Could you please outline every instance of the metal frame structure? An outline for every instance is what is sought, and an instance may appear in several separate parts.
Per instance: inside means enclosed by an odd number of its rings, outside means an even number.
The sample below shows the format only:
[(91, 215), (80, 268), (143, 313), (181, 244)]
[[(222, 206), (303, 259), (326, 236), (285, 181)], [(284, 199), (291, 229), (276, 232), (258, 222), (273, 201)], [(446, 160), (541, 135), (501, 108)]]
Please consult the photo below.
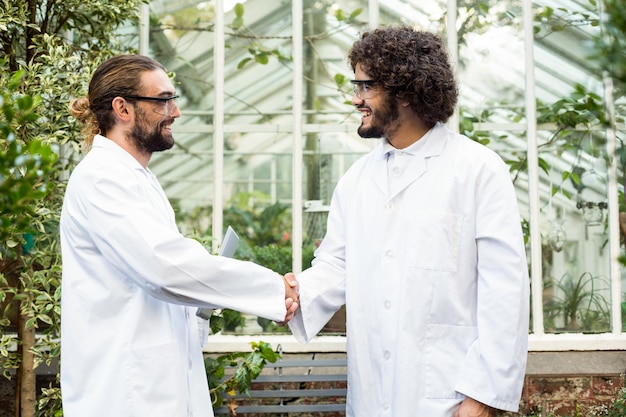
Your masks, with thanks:
[[(177, 132), (190, 140), (185, 146), (193, 147), (210, 135), (210, 145), (188, 152), (185, 160), (170, 157), (156, 158), (153, 169), (164, 181), (166, 191), (179, 198), (194, 191), (194, 183), (177, 182), (206, 167), (187, 165), (189, 155), (210, 160), (210, 176), (203, 180), (211, 186), (198, 188), (201, 198), (211, 201), (213, 208), (213, 233), (216, 249), (222, 234), (223, 210), (228, 191), (225, 187), (225, 172), (237, 169), (230, 155), (252, 155), (267, 164), (272, 155), (283, 153), (291, 157), (291, 207), (305, 207), (303, 160), (306, 154), (304, 140), (307, 134), (338, 136), (348, 144), (343, 151), (363, 154), (373, 147), (354, 138), (357, 120), (344, 108), (338, 93), (329, 88), (326, 99), (335, 105), (334, 114), (344, 114), (342, 122), (308, 122), (306, 116), (316, 112), (303, 106), (305, 99), (304, 0), (272, 2), (272, 13), (267, 13), (268, 2), (260, 3), (250, 0), (243, 4), (253, 13), (263, 14), (263, 18), (250, 17), (250, 26), (259, 30), (270, 25), (279, 43), (290, 46), (292, 59), (288, 79), (280, 67), (276, 72), (260, 69), (236, 71), (237, 59), (226, 47), (229, 41), (227, 24), (232, 18), (232, 12), (226, 10), (225, 0), (214, 0), (215, 19), (209, 32), (200, 35), (175, 52), (188, 59), (165, 63), (169, 69), (192, 74), (183, 83), (183, 96), (187, 93), (187, 106), (183, 105), (183, 113), (190, 116), (177, 127)], [(560, 95), (562, 86), (584, 81), (594, 88), (600, 86), (613, 119), (615, 110), (610, 79), (594, 79), (589, 69), (593, 66), (570, 49), (590, 35), (579, 28), (540, 42), (534, 36), (534, 8), (549, 5), (577, 10), (584, 7), (584, 2), (575, 0), (518, 0), (522, 23), (518, 53), (521, 65), (505, 76), (523, 97), (516, 105), (523, 107), (523, 119), (516, 123), (510, 121), (478, 123), (477, 130), (514, 133), (506, 144), (491, 144), (503, 152), (509, 144), (526, 153), (528, 170), (520, 176), (518, 195), (529, 224), (529, 255), (532, 286), (532, 333), (530, 337), (530, 350), (626, 350), (626, 335), (622, 330), (622, 273), (618, 258), (620, 254), (618, 165), (613, 157), (606, 167), (607, 233), (608, 251), (602, 255), (610, 282), (611, 330), (603, 333), (589, 334), (569, 332), (553, 334), (544, 330), (543, 281), (542, 259), (546, 219), (546, 196), (552, 193), (552, 176), (541, 173), (540, 160), (547, 157), (553, 166), (566, 170), (573, 164), (568, 155), (541, 155), (539, 149), (546, 140), (541, 137), (556, 127), (537, 124), (537, 99), (546, 100)], [(459, 64), (464, 57), (459, 51), (459, 37), (457, 31), (457, 1), (365, 0), (342, 2), (366, 7), (367, 28), (402, 18), (417, 21), (423, 26), (434, 23), (428, 16), (437, 7), (445, 11), (446, 36), (452, 62)], [(172, 47), (163, 36), (150, 27), (150, 13), (161, 16), (198, 5), (199, 1), (189, 0), (169, 1), (154, 0), (142, 9), (139, 36), (140, 53), (155, 54), (156, 43), (161, 41), (161, 51)], [(336, 55), (338, 50), (345, 53), (359, 31), (346, 28), (321, 46), (331, 51), (327, 66), (339, 72), (347, 69)], [(293, 271), (302, 271), (303, 210), (293, 210), (291, 237), (293, 253)], [(256, 106), (265, 106), (272, 95), (276, 101), (289, 100), (289, 107), (276, 106), (270, 109), (271, 122), (260, 123), (254, 112), (237, 105), (237, 97), (245, 93)], [(481, 94), (491, 80), (462, 79), (466, 102), (484, 99), (489, 94)], [(268, 140), (258, 139), (257, 147), (230, 151), (229, 136), (252, 134), (267, 135)], [(604, 136), (607, 156), (616, 155), (617, 133), (626, 131), (623, 125), (614, 125), (615, 129), (597, 130), (594, 135)], [(571, 206), (557, 195), (555, 200), (568, 218), (580, 217)], [(324, 346), (324, 335), (316, 349), (341, 349), (342, 340), (328, 337), (328, 346)], [(266, 82), (250, 84), (250, 71), (264, 71)], [(592, 169), (596, 159), (578, 155), (588, 169)], [(226, 91), (234, 78), (243, 86), (236, 91)], [(448, 124), (458, 129), (460, 117), (457, 113)], [(506, 55), (507, 51), (487, 49), (485, 53)], [(276, 182), (276, 164), (274, 160), (272, 171), (270, 182)], [(205, 78), (202, 85), (192, 82), (194, 77)], [(585, 228), (578, 233), (591, 234), (599, 232)], [(350, 160), (342, 160), (340, 167), (345, 170)], [(231, 341), (230, 336), (218, 336), (223, 341)], [(290, 344), (281, 339), (284, 348), (289, 349)], [(467, 76), (468, 68), (457, 69)], [(557, 64), (564, 69), (560, 72), (554, 69)], [(501, 65), (495, 58), (492, 65)]]

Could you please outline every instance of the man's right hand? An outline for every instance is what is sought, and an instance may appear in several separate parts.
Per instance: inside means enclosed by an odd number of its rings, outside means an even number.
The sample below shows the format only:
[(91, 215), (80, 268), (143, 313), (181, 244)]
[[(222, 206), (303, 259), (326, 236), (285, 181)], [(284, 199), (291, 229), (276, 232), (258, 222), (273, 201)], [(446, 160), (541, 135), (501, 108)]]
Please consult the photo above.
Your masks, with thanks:
[(295, 316), (296, 312), (299, 307), (299, 288), (298, 283), (294, 274), (290, 272), (286, 274), (283, 278), (285, 286), (285, 297), (286, 315), (284, 321), (277, 323), (281, 327), (285, 325)]

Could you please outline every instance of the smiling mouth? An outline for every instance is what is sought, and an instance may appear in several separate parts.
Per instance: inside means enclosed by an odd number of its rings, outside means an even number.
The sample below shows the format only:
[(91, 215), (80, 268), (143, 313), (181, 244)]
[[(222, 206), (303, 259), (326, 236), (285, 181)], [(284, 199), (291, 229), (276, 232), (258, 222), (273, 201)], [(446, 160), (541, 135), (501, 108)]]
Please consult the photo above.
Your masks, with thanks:
[(359, 108), (358, 110), (360, 111), (363, 118), (371, 116), (372, 114), (371, 110), (363, 108)]
[(166, 121), (161, 123), (161, 128), (166, 129), (167, 129), (171, 130), (173, 122), (174, 121)]

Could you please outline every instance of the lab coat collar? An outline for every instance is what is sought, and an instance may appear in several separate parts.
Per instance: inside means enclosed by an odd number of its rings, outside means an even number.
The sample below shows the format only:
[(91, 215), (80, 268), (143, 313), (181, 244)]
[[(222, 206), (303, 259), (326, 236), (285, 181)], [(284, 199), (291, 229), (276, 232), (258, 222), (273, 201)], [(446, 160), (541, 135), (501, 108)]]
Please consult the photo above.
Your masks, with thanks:
[(129, 153), (112, 140), (109, 139), (97, 133), (94, 137), (92, 148), (100, 148), (113, 153), (126, 165), (134, 169), (142, 171), (151, 178), (154, 178), (154, 174), (147, 168), (145, 168)]
[[(396, 193), (388, 196), (391, 201), (396, 195), (421, 177), (427, 170), (427, 159), (441, 155), (445, 146), (449, 131), (443, 124), (437, 123), (434, 127), (427, 132), (422, 138), (403, 150), (414, 155), (401, 180), (401, 185)], [(389, 152), (396, 149), (385, 139), (375, 151), (378, 155), (374, 156), (374, 164), (376, 165), (375, 174), (372, 179), (377, 186), (382, 192), (387, 193), (387, 176), (378, 174), (386, 171), (387, 156)]]

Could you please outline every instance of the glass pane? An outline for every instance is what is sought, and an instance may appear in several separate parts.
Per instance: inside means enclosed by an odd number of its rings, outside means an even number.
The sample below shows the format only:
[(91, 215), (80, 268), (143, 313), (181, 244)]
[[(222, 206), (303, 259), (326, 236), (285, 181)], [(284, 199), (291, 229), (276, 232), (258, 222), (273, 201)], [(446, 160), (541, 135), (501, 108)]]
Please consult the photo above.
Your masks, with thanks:
[(418, 27), (442, 35), (445, 31), (445, 22), (446, 0), (379, 0), (380, 8), (380, 22), (381, 26), (385, 26), (403, 24)]
[(540, 144), (540, 156), (544, 169), (541, 178), (543, 205), (542, 209), (543, 265), (544, 301), (544, 324), (546, 332), (605, 332), (610, 330), (610, 261), (606, 218), (607, 180), (606, 155), (604, 151), (605, 140), (603, 132), (567, 131), (556, 132), (542, 132), (544, 140)]
[[(151, 165), (186, 224), (186, 230), (210, 234), (215, 180), (223, 184), (224, 226), (234, 223), (250, 241), (241, 255), (279, 267), (291, 252), (293, 125), (293, 46), (289, 3), (246, 0), (235, 10), (235, 1), (225, 1), (226, 47), (224, 103), (217, 103), (225, 112), (224, 172), (216, 176), (213, 170), (214, 42), (215, 2), (188, 1), (176, 3), (151, 0), (151, 10), (161, 21), (150, 29), (150, 53), (174, 72), (183, 116), (174, 124), (176, 147), (167, 153), (154, 155)], [(565, 0), (549, 14), (546, 2), (535, 2), (535, 65), (539, 152), (540, 223), (543, 282), (545, 324), (547, 332), (602, 332), (610, 330), (610, 263), (605, 202), (608, 194), (606, 139), (601, 122), (594, 115), (603, 113), (603, 87), (599, 72), (582, 48), (599, 29), (582, 23), (584, 15), (597, 13), (581, 3)], [(361, 139), (356, 133), (360, 115), (352, 108), (349, 80), (353, 76), (346, 59), (351, 45), (370, 24), (367, 0), (304, 0), (303, 31), (304, 39), (302, 196), (303, 202), (303, 266), (307, 268), (314, 247), (324, 234), (326, 216), (332, 193), (339, 178), (358, 159), (379, 142)], [(525, 100), (530, 90), (526, 87), (521, 0), (457, 1), (459, 56), (455, 64), (460, 88), (459, 107), (461, 132), (495, 150), (510, 165), (527, 237), (529, 213), (529, 186)], [(405, 23), (438, 33), (446, 40), (446, 0), (378, 0), (380, 26)], [(277, 245), (278, 249), (256, 254), (251, 247)], [(620, 188), (620, 211), (626, 212)], [(272, 211), (272, 222), (263, 219)], [(618, 141), (625, 137), (622, 125)]]
[(171, 201), (184, 212), (189, 211), (196, 207), (206, 208), (212, 204), (213, 184), (209, 179), (214, 177), (213, 169), (212, 114), (214, 99), (213, 94), (212, 67), (213, 63), (211, 54), (206, 54), (207, 49), (212, 51), (213, 33), (205, 29), (215, 20), (213, 2), (187, 2), (184, 7), (179, 6), (175, 7), (165, 2), (153, 1), (150, 8), (154, 18), (150, 30), (150, 54), (174, 74), (174, 83), (181, 98), (179, 104), (182, 116), (173, 124), (175, 145), (173, 149), (161, 154), (154, 154), (150, 163), (150, 167), (158, 177)]

